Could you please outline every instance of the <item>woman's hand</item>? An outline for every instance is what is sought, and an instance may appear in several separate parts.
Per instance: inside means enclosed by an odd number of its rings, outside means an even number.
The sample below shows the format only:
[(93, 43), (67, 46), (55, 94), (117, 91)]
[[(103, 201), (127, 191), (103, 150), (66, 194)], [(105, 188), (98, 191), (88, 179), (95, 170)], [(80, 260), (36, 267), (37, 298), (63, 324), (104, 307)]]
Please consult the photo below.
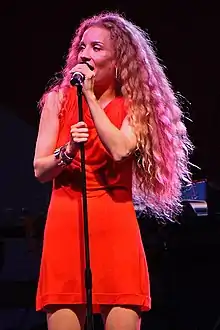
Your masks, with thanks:
[(94, 92), (93, 87), (94, 89), (94, 86), (95, 72), (90, 69), (86, 63), (80, 63), (73, 67), (70, 72), (72, 75), (74, 72), (78, 72), (82, 73), (85, 77), (85, 79), (83, 83), (82, 90), (84, 95), (87, 96), (87, 94), (93, 94)]
[(76, 152), (76, 151), (79, 147), (78, 143), (84, 143), (88, 141), (88, 137), (89, 137), (87, 124), (84, 122), (79, 122), (71, 126), (70, 133), (70, 141), (67, 146), (66, 151), (69, 156), (74, 156)]

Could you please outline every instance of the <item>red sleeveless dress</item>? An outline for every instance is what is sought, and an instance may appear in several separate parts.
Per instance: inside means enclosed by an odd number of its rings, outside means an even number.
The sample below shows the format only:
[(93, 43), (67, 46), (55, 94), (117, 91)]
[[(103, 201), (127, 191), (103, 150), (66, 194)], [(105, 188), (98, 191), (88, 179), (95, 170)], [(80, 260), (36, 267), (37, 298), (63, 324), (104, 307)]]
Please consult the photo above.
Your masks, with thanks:
[[(132, 201), (132, 156), (117, 164), (111, 157), (102, 144), (93, 123), (87, 103), (83, 101), (84, 120), (87, 124), (89, 129), (89, 139), (85, 146), (88, 214), (90, 247), (90, 258), (93, 284), (92, 288), (93, 310), (96, 313), (100, 312), (100, 305), (104, 304), (113, 305), (139, 305), (142, 311), (150, 309), (151, 305), (148, 270), (136, 216)], [(54, 180), (52, 193), (45, 227), (43, 248), (36, 302), (36, 309), (41, 311), (46, 305), (57, 304), (85, 304), (86, 298), (84, 284), (85, 259), (84, 254), (83, 215), (82, 209), (80, 153), (78, 153), (71, 164)], [(69, 90), (69, 109), (71, 103), (71, 111), (65, 111), (60, 120), (60, 127), (57, 146), (65, 144), (69, 139), (70, 126), (78, 121), (78, 110), (77, 99), (74, 87)], [(123, 97), (116, 97), (103, 110), (115, 126), (120, 128), (126, 113)]]

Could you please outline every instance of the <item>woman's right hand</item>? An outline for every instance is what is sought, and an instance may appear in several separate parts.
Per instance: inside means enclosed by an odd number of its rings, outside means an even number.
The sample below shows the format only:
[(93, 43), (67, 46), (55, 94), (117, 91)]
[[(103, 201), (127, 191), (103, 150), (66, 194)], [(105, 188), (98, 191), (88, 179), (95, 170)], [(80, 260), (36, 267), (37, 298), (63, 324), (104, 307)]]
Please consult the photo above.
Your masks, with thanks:
[(83, 143), (87, 142), (88, 138), (89, 137), (87, 124), (84, 122), (79, 122), (71, 126), (70, 133), (70, 142), (68, 143), (66, 151), (68, 155), (74, 155), (76, 150), (79, 146), (78, 144), (83, 142)]

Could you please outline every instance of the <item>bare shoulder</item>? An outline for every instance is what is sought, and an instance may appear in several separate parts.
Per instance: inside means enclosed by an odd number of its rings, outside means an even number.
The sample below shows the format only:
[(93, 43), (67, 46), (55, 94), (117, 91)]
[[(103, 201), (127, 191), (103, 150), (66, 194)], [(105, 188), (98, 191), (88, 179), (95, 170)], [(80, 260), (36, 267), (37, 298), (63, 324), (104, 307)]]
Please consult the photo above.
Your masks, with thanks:
[(45, 96), (44, 105), (42, 109), (41, 116), (48, 115), (54, 115), (54, 117), (58, 116), (61, 104), (62, 104), (63, 97), (63, 93), (60, 89), (59, 91), (52, 91), (50, 92)]
[(128, 117), (129, 116), (125, 116), (125, 117), (122, 123), (121, 128), (120, 130), (126, 135), (133, 135), (131, 136), (135, 135), (134, 132), (133, 128), (131, 127)]

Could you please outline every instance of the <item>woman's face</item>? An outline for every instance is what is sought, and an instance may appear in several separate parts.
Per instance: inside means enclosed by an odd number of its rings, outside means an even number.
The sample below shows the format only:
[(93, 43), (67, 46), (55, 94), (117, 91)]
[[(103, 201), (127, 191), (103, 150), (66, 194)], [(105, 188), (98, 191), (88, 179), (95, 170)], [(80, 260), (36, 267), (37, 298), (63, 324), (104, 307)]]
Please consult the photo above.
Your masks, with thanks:
[(100, 85), (106, 85), (113, 84), (115, 79), (115, 60), (113, 43), (110, 37), (110, 33), (107, 29), (100, 27), (94, 26), (89, 28), (85, 31), (79, 46), (78, 62), (87, 62), (93, 66), (95, 71), (95, 84)]

